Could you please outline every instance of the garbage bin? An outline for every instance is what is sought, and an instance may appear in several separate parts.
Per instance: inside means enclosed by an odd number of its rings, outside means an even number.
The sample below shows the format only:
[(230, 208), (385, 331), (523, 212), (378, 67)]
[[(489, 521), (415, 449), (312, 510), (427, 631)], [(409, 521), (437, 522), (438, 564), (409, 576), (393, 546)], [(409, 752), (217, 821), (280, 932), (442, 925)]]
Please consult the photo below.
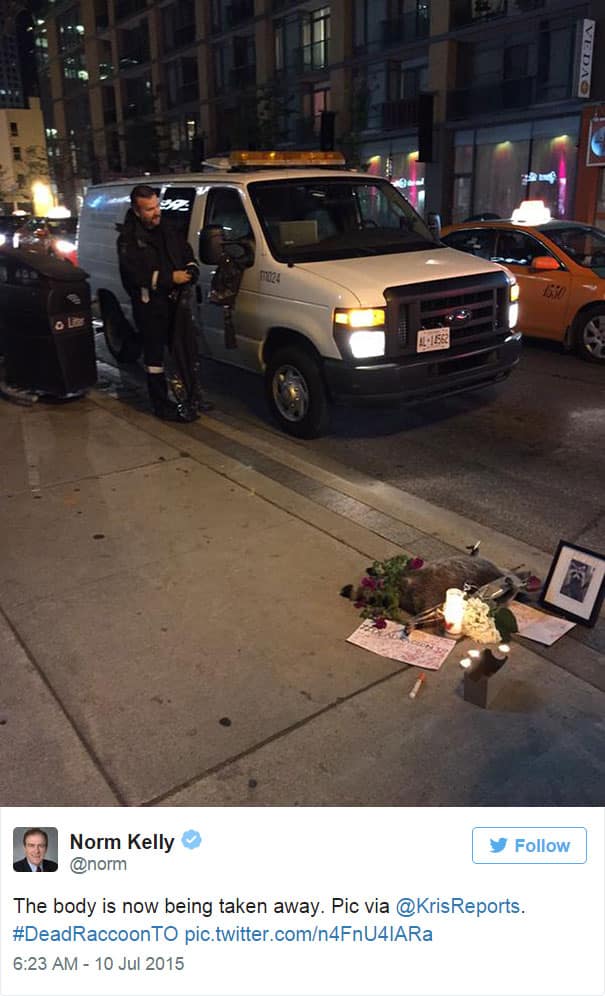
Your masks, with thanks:
[(97, 377), (89, 288), (86, 272), (70, 263), (33, 251), (8, 249), (0, 247), (0, 351), (4, 354), (6, 383), (39, 393), (60, 397), (81, 394), (96, 383)]

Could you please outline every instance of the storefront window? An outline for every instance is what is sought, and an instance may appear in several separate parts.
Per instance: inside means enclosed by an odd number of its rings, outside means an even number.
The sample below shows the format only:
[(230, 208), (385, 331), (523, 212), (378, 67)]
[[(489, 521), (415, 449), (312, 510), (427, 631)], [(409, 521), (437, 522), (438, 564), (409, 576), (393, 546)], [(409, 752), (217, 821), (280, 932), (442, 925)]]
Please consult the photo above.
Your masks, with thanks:
[(561, 135), (556, 137), (534, 139), (532, 145), (530, 170), (526, 178), (527, 184), (526, 199), (539, 199), (544, 201), (545, 206), (549, 208), (554, 218), (568, 218), (570, 214), (574, 186), (576, 150), (575, 139), (568, 135)]
[(525, 197), (525, 189), (523, 177), (526, 172), (529, 154), (529, 141), (525, 140), (517, 142), (504, 141), (493, 144), (478, 145), (477, 149), (473, 214), (488, 212), (506, 218), (510, 217), (513, 210)]
[(418, 150), (407, 152), (394, 152), (388, 155), (374, 155), (369, 160), (368, 171), (370, 175), (387, 177), (406, 198), (419, 213), (423, 214), (425, 201), (425, 165), (418, 162)]

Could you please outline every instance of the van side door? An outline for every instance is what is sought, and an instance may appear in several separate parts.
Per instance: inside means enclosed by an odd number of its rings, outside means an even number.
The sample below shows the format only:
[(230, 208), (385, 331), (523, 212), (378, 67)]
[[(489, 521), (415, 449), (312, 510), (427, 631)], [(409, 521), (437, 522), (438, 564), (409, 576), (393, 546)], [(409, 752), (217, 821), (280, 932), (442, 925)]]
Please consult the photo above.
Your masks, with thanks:
[[(252, 305), (249, 292), (253, 277), (250, 269), (244, 273), (233, 316), (238, 349), (226, 349), (224, 342), (224, 311), (222, 305), (212, 304), (209, 299), (212, 280), (216, 267), (203, 264), (200, 260), (201, 315), (204, 338), (213, 357), (250, 369), (258, 370), (258, 349), (253, 330), (257, 324), (250, 312)], [(225, 240), (254, 239), (253, 229), (239, 189), (234, 186), (213, 184), (207, 192), (203, 226), (218, 225), (222, 228)]]

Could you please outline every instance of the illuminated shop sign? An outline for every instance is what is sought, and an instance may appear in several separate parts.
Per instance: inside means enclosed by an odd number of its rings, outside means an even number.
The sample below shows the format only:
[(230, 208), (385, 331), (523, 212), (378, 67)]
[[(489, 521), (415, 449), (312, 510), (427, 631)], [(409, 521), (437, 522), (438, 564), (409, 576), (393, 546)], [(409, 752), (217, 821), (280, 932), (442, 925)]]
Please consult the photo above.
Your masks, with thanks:
[(601, 166), (605, 165), (605, 117), (595, 117), (590, 120), (587, 148), (587, 158), (586, 162), (587, 166)]
[(402, 177), (394, 181), (394, 185), (403, 189), (415, 187), (419, 187), (424, 186), (425, 181), (424, 177), (420, 177), (416, 179), (409, 179)]
[(573, 78), (572, 97), (588, 98), (590, 93), (595, 30), (595, 21), (590, 19), (583, 19), (578, 22), (577, 43)]
[(540, 173), (533, 171), (526, 174), (522, 174), (521, 178), (524, 185), (529, 183), (544, 182), (551, 184), (555, 184), (557, 181), (557, 172), (553, 170), (546, 173)]

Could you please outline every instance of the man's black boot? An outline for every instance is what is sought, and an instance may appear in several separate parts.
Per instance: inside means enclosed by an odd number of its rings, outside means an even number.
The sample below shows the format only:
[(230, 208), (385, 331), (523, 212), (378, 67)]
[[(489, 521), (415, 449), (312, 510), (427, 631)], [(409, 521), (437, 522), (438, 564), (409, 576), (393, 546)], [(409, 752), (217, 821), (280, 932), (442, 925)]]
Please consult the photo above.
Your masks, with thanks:
[(180, 411), (178, 405), (168, 399), (166, 379), (163, 373), (147, 373), (147, 379), (148, 389), (152, 410), (155, 416), (164, 420), (178, 422), (189, 422), (195, 420), (185, 413)]

